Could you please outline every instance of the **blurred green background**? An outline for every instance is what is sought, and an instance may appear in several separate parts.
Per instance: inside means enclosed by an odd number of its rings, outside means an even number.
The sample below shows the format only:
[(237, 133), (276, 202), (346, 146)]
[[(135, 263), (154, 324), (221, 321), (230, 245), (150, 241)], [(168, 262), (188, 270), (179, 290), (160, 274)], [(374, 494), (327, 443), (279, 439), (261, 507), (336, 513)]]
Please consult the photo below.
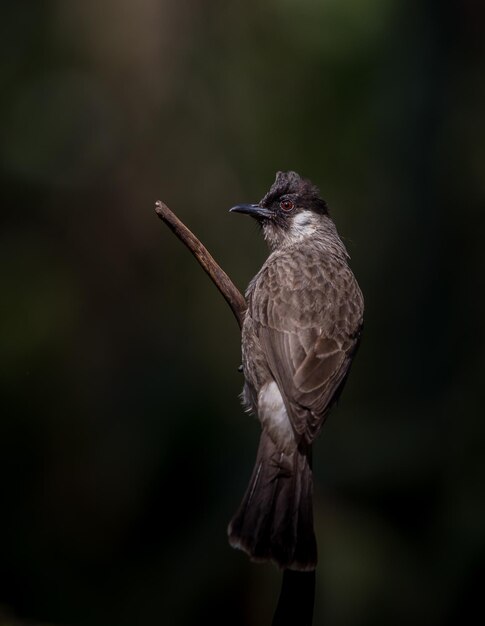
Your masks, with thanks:
[(469, 609), (481, 610), (485, 547), (483, 376), (484, 367), (485, 25), (483, 3), (467, 0), (219, 0), (204, 2), (194, 0), (3, 1), (0, 24), (1, 303), (0, 312), (0, 625), (26, 621), (97, 626), (146, 624), (263, 626), (270, 623), (279, 590), (280, 573), (270, 565), (254, 565), (226, 544), (226, 526), (243, 493), (255, 456), (259, 426), (240, 409), (239, 331), (226, 304), (186, 250), (153, 214), (154, 201), (160, 196), (203, 241), (242, 290), (265, 258), (266, 248), (253, 222), (226, 212), (233, 203), (259, 201), (280, 169), (294, 169), (319, 185), (348, 248), (367, 302), (364, 340), (342, 400), (326, 426), (315, 452), (315, 507), (319, 553), (315, 624), (329, 626), (441, 625), (462, 624)]

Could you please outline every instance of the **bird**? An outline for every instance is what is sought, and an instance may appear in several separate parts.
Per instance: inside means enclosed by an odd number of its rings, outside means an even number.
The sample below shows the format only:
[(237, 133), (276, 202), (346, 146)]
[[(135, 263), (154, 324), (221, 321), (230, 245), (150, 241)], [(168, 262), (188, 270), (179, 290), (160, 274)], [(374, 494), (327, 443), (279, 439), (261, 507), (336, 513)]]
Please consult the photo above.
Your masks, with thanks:
[(271, 187), (258, 204), (238, 204), (229, 211), (248, 215), (256, 220), (269, 247), (269, 255), (259, 271), (250, 282), (246, 292), (247, 308), (243, 320), (241, 345), (244, 385), (241, 397), (245, 409), (259, 418), (261, 432), (255, 465), (244, 497), (228, 528), (229, 545), (247, 553), (252, 561), (271, 561), (283, 569), (311, 571), (317, 567), (317, 547), (313, 519), (312, 445), (320, 432), (329, 412), (340, 396), (359, 345), (363, 327), (364, 301), (362, 293), (349, 265), (349, 256), (317, 186), (293, 171), (279, 171)]

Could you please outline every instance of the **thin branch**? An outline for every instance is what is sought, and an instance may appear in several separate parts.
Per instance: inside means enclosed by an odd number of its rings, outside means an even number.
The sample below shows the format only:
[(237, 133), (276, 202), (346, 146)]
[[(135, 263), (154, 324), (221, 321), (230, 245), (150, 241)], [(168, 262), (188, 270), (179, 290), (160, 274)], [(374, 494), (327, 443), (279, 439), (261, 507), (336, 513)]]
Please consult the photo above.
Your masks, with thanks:
[(197, 238), (177, 217), (163, 202), (157, 201), (155, 205), (155, 210), (158, 216), (184, 244), (195, 257), (204, 270), (209, 276), (229, 305), (241, 329), (245, 312), (247, 307), (245, 299), (231, 280)]
[[(163, 221), (191, 252), (219, 290), (231, 308), (241, 329), (247, 305), (245, 299), (234, 284), (198, 239), (175, 215), (163, 202), (157, 200), (155, 210), (159, 218)], [(289, 570), (283, 570), (282, 586), (272, 625), (277, 626), (311, 626), (312, 622), (315, 593), (315, 572), (300, 572)]]
[(297, 571), (286, 569), (283, 572), (281, 589), (272, 623), (272, 626), (312, 626), (314, 609), (316, 576), (315, 571)]

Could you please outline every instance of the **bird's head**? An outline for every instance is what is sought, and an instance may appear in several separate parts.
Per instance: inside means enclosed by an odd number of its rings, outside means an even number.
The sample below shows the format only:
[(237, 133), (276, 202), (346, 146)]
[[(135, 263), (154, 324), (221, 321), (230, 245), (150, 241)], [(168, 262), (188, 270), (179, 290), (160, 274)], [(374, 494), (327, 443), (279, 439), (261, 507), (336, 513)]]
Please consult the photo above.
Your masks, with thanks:
[(284, 244), (292, 243), (316, 233), (328, 212), (326, 202), (321, 199), (318, 188), (308, 180), (302, 178), (295, 172), (277, 172), (275, 181), (269, 190), (258, 204), (242, 204), (232, 207), (229, 211), (247, 214), (254, 218), (261, 224), (265, 236), (271, 248), (276, 248)]

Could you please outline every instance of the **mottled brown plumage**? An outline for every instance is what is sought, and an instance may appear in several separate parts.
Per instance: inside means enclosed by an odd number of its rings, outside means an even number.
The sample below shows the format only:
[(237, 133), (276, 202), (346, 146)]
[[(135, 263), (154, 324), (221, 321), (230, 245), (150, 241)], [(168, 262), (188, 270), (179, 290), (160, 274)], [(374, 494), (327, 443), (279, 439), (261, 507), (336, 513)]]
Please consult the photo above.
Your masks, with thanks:
[(257, 414), (263, 428), (256, 463), (248, 489), (239, 509), (228, 528), (231, 545), (243, 549), (255, 560), (271, 559), (283, 567), (295, 569), (314, 569), (317, 560), (316, 543), (313, 528), (311, 446), (320, 431), (328, 413), (340, 394), (358, 345), (363, 323), (363, 300), (361, 292), (348, 264), (348, 255), (316, 187), (293, 172), (278, 173), (273, 186), (258, 205), (240, 205), (232, 210), (251, 214), (260, 222), (272, 253), (249, 285), (247, 293), (248, 308), (242, 330), (242, 354), (245, 383), (243, 395), (246, 407)]

